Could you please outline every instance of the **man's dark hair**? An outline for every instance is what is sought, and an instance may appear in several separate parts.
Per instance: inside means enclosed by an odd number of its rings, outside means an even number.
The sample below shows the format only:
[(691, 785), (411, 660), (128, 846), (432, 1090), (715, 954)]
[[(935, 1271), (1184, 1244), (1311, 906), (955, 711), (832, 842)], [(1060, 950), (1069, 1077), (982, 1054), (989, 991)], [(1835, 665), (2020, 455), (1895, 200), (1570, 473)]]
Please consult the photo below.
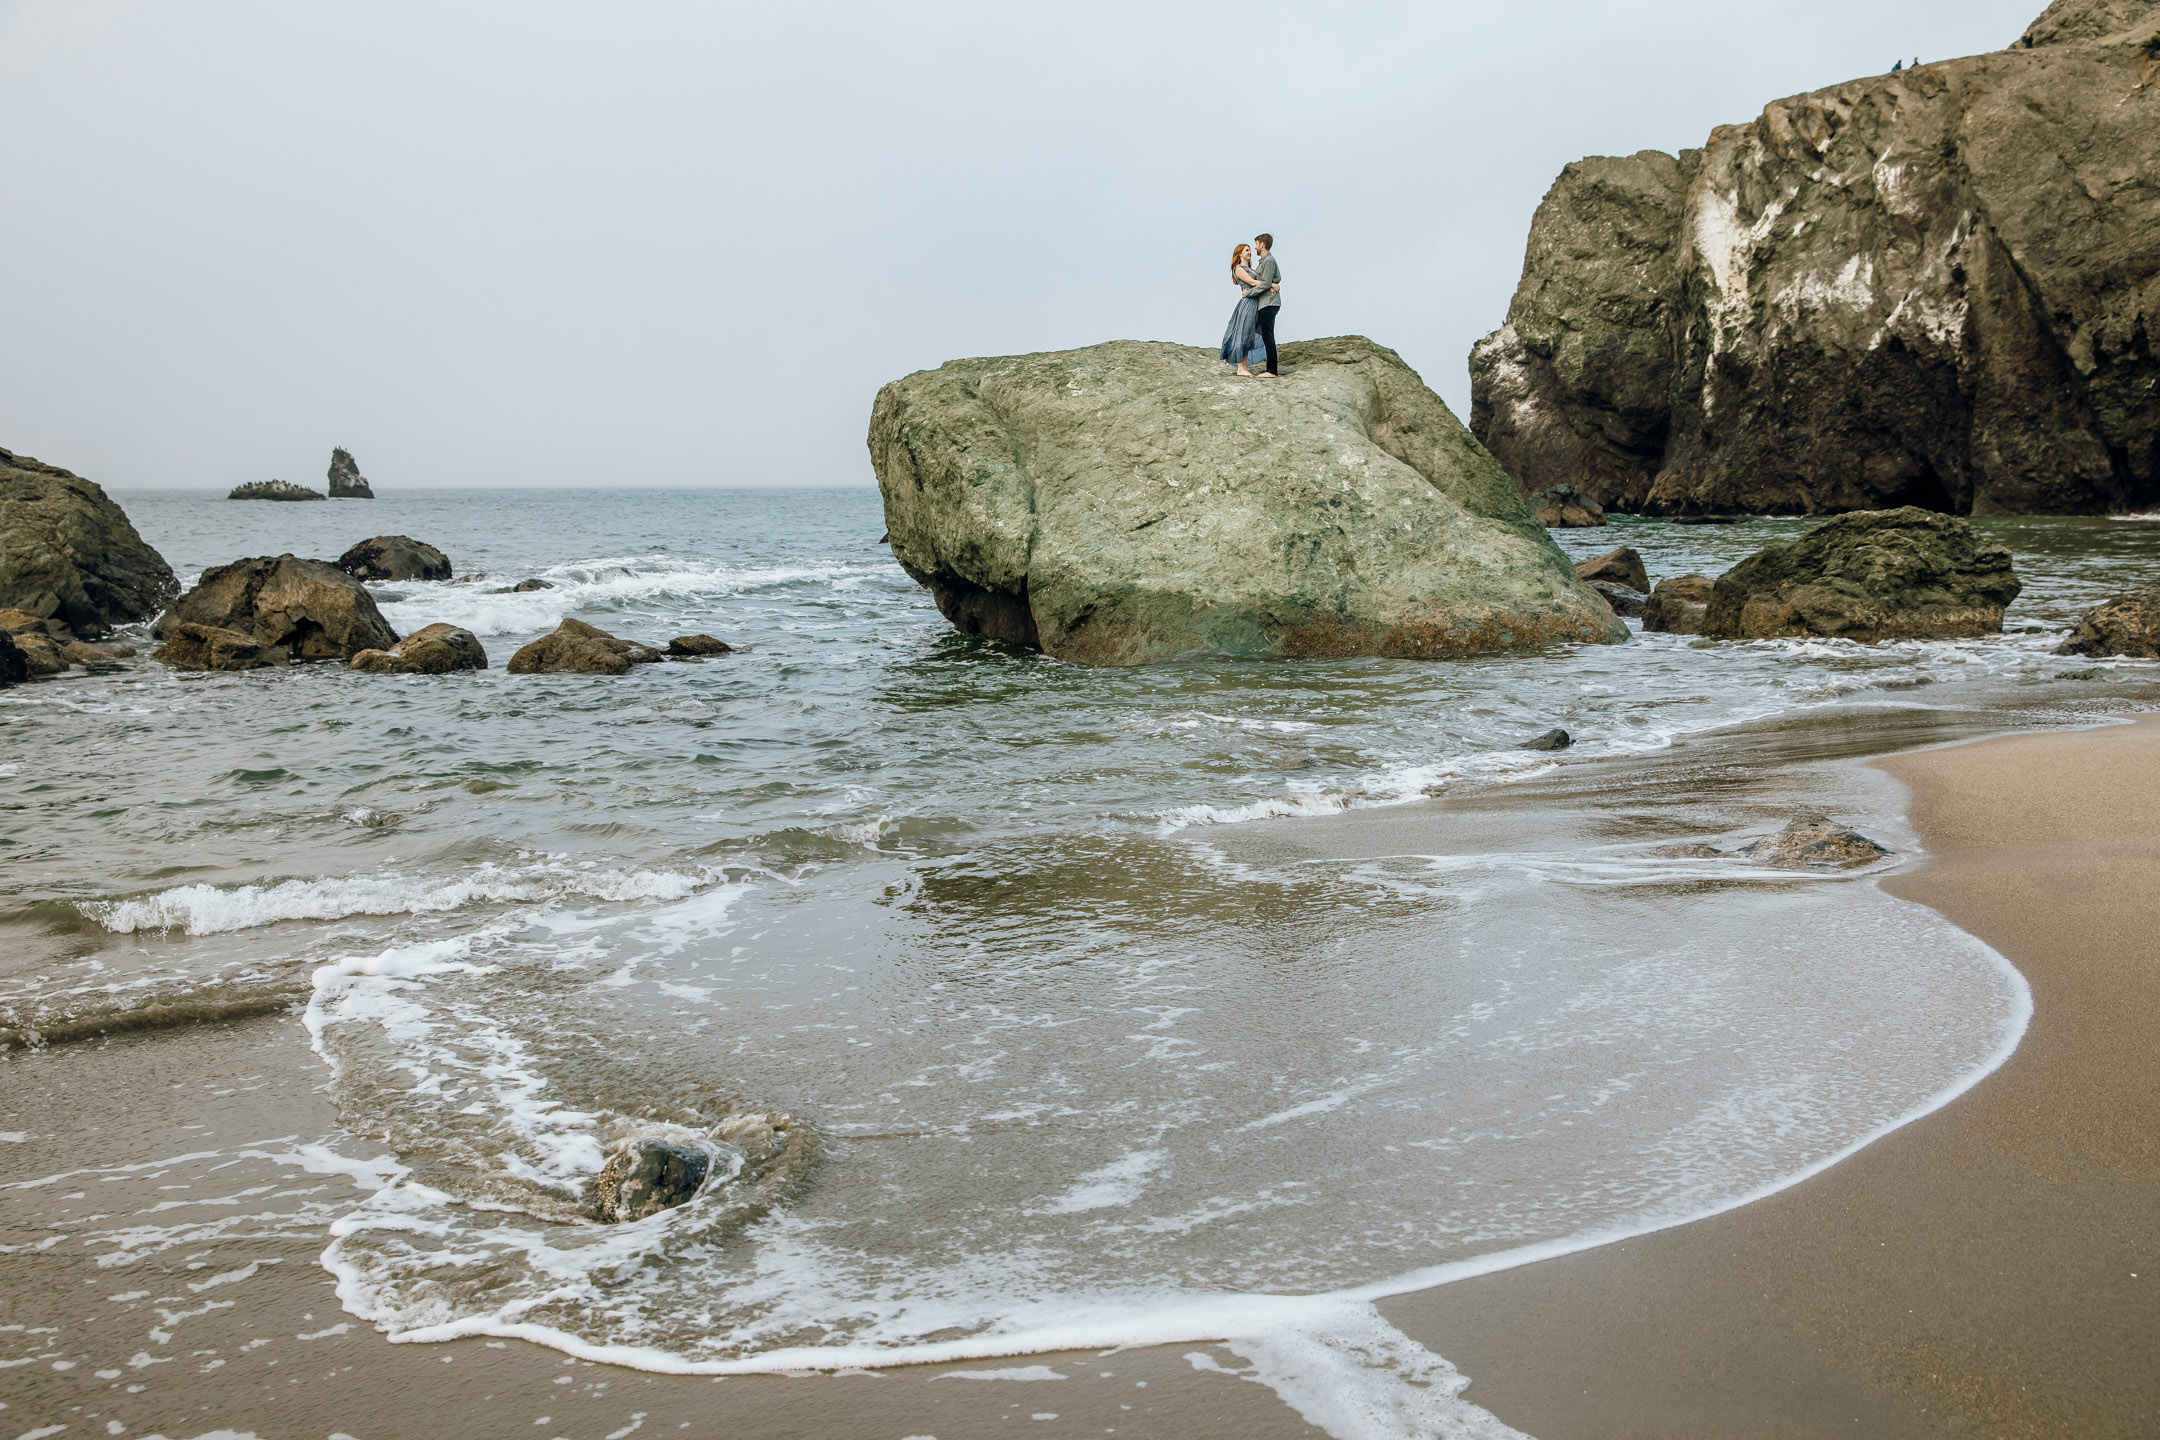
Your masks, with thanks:
[(1271, 234), (1262, 233), (1255, 237), (1255, 243), (1265, 246), (1271, 250), (1273, 243), (1273, 238)]

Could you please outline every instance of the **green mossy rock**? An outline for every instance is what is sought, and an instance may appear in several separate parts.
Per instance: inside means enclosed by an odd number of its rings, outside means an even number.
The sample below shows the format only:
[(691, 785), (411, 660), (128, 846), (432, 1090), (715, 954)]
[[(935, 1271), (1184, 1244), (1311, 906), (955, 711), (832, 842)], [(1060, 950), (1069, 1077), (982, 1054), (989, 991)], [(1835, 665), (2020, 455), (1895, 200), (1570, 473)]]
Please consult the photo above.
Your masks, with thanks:
[(1959, 638), (1999, 632), (2006, 607), (2021, 590), (2008, 549), (1980, 541), (1969, 522), (1914, 507), (1843, 514), (1790, 544), (1768, 547), (1738, 564), (1714, 582), (1701, 632), (1712, 639), (1746, 639), (1815, 635), (1867, 642), (1895, 638)]
[(1568, 642), (1625, 640), (1627, 632), (1537, 524), (1505, 472), (1396, 354), (1359, 336), (1285, 345), (1281, 381), (1235, 379), (1211, 351), (1169, 343), (1121, 341), (1060, 353), (955, 361), (886, 385), (876, 398), (868, 438), (895, 557), (955, 626), (1084, 664), (1129, 665), (1203, 652), (1246, 657), (1449, 656)]

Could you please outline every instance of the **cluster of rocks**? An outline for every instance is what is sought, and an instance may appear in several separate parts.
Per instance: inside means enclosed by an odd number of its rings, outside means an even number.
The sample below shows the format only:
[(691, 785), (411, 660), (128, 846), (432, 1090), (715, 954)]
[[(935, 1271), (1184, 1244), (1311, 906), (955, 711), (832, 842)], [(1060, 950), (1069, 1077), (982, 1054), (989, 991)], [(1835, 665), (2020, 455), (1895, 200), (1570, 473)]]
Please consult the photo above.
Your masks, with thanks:
[(1772, 103), (1751, 123), (1718, 127), (1700, 150), (1589, 158), (1567, 166), (1537, 209), (1506, 323), (1472, 350), (1472, 429), (1528, 493), (1569, 483), (1610, 509), (1652, 513), (1824, 513), (1914, 505), (1946, 512), (2096, 513), (2150, 508), (2160, 492), (2160, 310), (2160, 212), (2144, 179), (2160, 171), (2152, 86), (2160, 12), (2150, 0), (2059, 0), (2009, 49), (1850, 82)]
[(300, 485), (275, 479), (245, 483), (235, 487), (226, 497), (231, 500), (309, 501), (328, 499), (375, 499), (369, 482), (360, 473), (354, 457), (342, 447), (334, 447), (327, 475), (327, 495)]
[(60, 673), (71, 667), (118, 660), (134, 653), (129, 646), (97, 643), (113, 626), (146, 619), (180, 592), (176, 576), (160, 555), (142, 540), (122, 510), (96, 484), (57, 467), (0, 448), (0, 687)]
[(663, 650), (619, 638), (577, 619), (565, 618), (553, 632), (518, 649), (506, 667), (512, 674), (626, 674), (635, 665), (671, 660), (698, 659), (732, 653), (732, 647), (713, 636), (698, 634), (673, 637)]
[(235, 487), (226, 497), (230, 500), (301, 501), (319, 501), (327, 498), (324, 494), (294, 483), (274, 479), (266, 481), (247, 482)]

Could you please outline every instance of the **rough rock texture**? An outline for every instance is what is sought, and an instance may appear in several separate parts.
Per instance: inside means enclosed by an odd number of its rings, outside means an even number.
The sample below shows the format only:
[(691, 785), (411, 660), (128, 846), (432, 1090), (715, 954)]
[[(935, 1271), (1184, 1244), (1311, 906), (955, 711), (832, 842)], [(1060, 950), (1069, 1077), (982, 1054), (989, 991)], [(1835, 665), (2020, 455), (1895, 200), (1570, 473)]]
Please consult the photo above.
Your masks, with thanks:
[(384, 535), (362, 541), (349, 548), (336, 562), (338, 568), (363, 581), (450, 580), (453, 576), (451, 562), (438, 548), (402, 535)]
[(1566, 482), (1623, 511), (1818, 513), (1912, 505), (1954, 513), (2078, 513), (2150, 508), (2160, 496), (2160, 358), (2160, 46), (2156, 0), (2074, 0), (2051, 7), (2013, 49), (1860, 80), (1771, 104), (1754, 123), (1716, 129), (1701, 152), (1590, 159), (1568, 167), (1538, 210), (1507, 324), (1474, 347), (1472, 428), (1528, 492)]
[(1546, 488), (1530, 496), (1528, 502), (1535, 518), (1539, 524), (1548, 528), (1593, 528), (1607, 524), (1603, 510), (1597, 501), (1571, 485), (1559, 485)]
[(180, 622), (164, 629), (164, 642), (153, 653), (152, 658), (180, 670), (241, 670), (288, 665), (291, 652), (282, 645), (259, 643), (252, 633), (193, 622)]
[(120, 508), (94, 483), (38, 461), (0, 450), (0, 605), (62, 620), (77, 630), (90, 631), (149, 617), (179, 592), (176, 576), (161, 556), (141, 538)]
[(703, 634), (676, 636), (669, 641), (665, 652), (668, 657), (678, 659), (723, 655), (732, 652), (733, 647), (715, 637)]
[(327, 473), (328, 498), (374, 498), (369, 482), (360, 474), (354, 457), (342, 447), (334, 447)]
[(602, 1220), (612, 1223), (625, 1223), (643, 1219), (693, 1199), (710, 1171), (710, 1158), (699, 1149), (658, 1139), (641, 1139), (630, 1142), (606, 1161), (594, 1184), (595, 1208)]
[(657, 662), (663, 658), (659, 650), (620, 639), (583, 622), (568, 617), (559, 623), (557, 630), (518, 649), (505, 668), (512, 674), (547, 673), (626, 674), (634, 664)]
[(1621, 546), (1594, 558), (1577, 562), (1572, 567), (1577, 575), (1587, 582), (1604, 580), (1641, 592), (1649, 591), (1650, 583), (1644, 563), (1639, 553), (1631, 547)]
[(2086, 612), (2057, 653), (2160, 659), (2160, 587), (2115, 598)]
[(1649, 596), (1642, 614), (1644, 632), (1688, 634), (1701, 634), (1714, 584), (1710, 578), (1698, 573), (1660, 580)]
[(280, 480), (270, 480), (246, 483), (236, 487), (228, 495), (228, 500), (306, 501), (326, 499), (324, 495), (302, 486)]
[(350, 662), (350, 669), (374, 673), (446, 674), (454, 671), (488, 669), (487, 655), (478, 639), (469, 630), (438, 622), (411, 633), (387, 649), (368, 649), (357, 653)]
[(1909, 506), (1894, 510), (1849, 513), (1833, 519), (1793, 543), (1768, 547), (1736, 565), (1715, 581), (1701, 633), (1713, 638), (1747, 639), (1816, 634), (1868, 642), (1888, 638), (1948, 638), (2000, 632), (2004, 610), (2022, 588), (2006, 548), (1980, 541), (1969, 522)]
[(10, 638), (23, 655), (31, 678), (44, 678), (63, 673), (70, 668), (70, 662), (59, 643), (48, 635), (32, 632), (18, 632)]
[(1535, 751), (1556, 751), (1568, 748), (1574, 743), (1568, 731), (1558, 728), (1553, 728), (1531, 740), (1527, 741), (1519, 748)]
[(1647, 606), (1649, 596), (1644, 592), (1616, 582), (1604, 580), (1593, 580), (1585, 582), (1604, 599), (1615, 615), (1625, 618), (1640, 617)]
[(1265, 384), (1227, 381), (1212, 351), (1163, 343), (1121, 341), (1063, 353), (959, 361), (888, 384), (876, 399), (868, 437), (895, 557), (955, 626), (1087, 664), (1133, 664), (1201, 651), (1248, 657), (1460, 654), (1557, 642), (1621, 640), (1627, 632), (1576, 578), (1504, 474), (1397, 355), (1358, 336), (1287, 345), (1285, 379)]
[(162, 614), (151, 632), (161, 640), (169, 638), (180, 625), (190, 622), (249, 634), (260, 645), (284, 647), (295, 660), (349, 659), (364, 649), (389, 649), (399, 638), (380, 614), (373, 598), (361, 583), (329, 563), (286, 555), (245, 559), (206, 571), (197, 585)]
[(28, 658), (7, 633), (0, 632), (0, 689), (26, 682), (30, 677)]
[(1831, 868), (1848, 869), (1875, 863), (1890, 853), (1872, 840), (1832, 820), (1820, 816), (1797, 819), (1787, 824), (1778, 834), (1742, 847), (1739, 852), (1768, 867), (1787, 869)]

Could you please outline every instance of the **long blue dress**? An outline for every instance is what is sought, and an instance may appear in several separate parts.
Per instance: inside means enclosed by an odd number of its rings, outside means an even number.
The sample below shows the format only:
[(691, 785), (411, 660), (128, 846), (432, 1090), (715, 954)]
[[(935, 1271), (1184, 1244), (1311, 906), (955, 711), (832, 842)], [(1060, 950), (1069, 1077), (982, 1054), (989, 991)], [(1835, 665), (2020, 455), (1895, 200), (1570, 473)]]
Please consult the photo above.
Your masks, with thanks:
[(1264, 347), (1259, 343), (1257, 320), (1258, 298), (1246, 296), (1241, 284), (1240, 296), (1229, 322), (1220, 350), (1222, 361), (1233, 364), (1244, 363), (1257, 352), (1264, 355)]

